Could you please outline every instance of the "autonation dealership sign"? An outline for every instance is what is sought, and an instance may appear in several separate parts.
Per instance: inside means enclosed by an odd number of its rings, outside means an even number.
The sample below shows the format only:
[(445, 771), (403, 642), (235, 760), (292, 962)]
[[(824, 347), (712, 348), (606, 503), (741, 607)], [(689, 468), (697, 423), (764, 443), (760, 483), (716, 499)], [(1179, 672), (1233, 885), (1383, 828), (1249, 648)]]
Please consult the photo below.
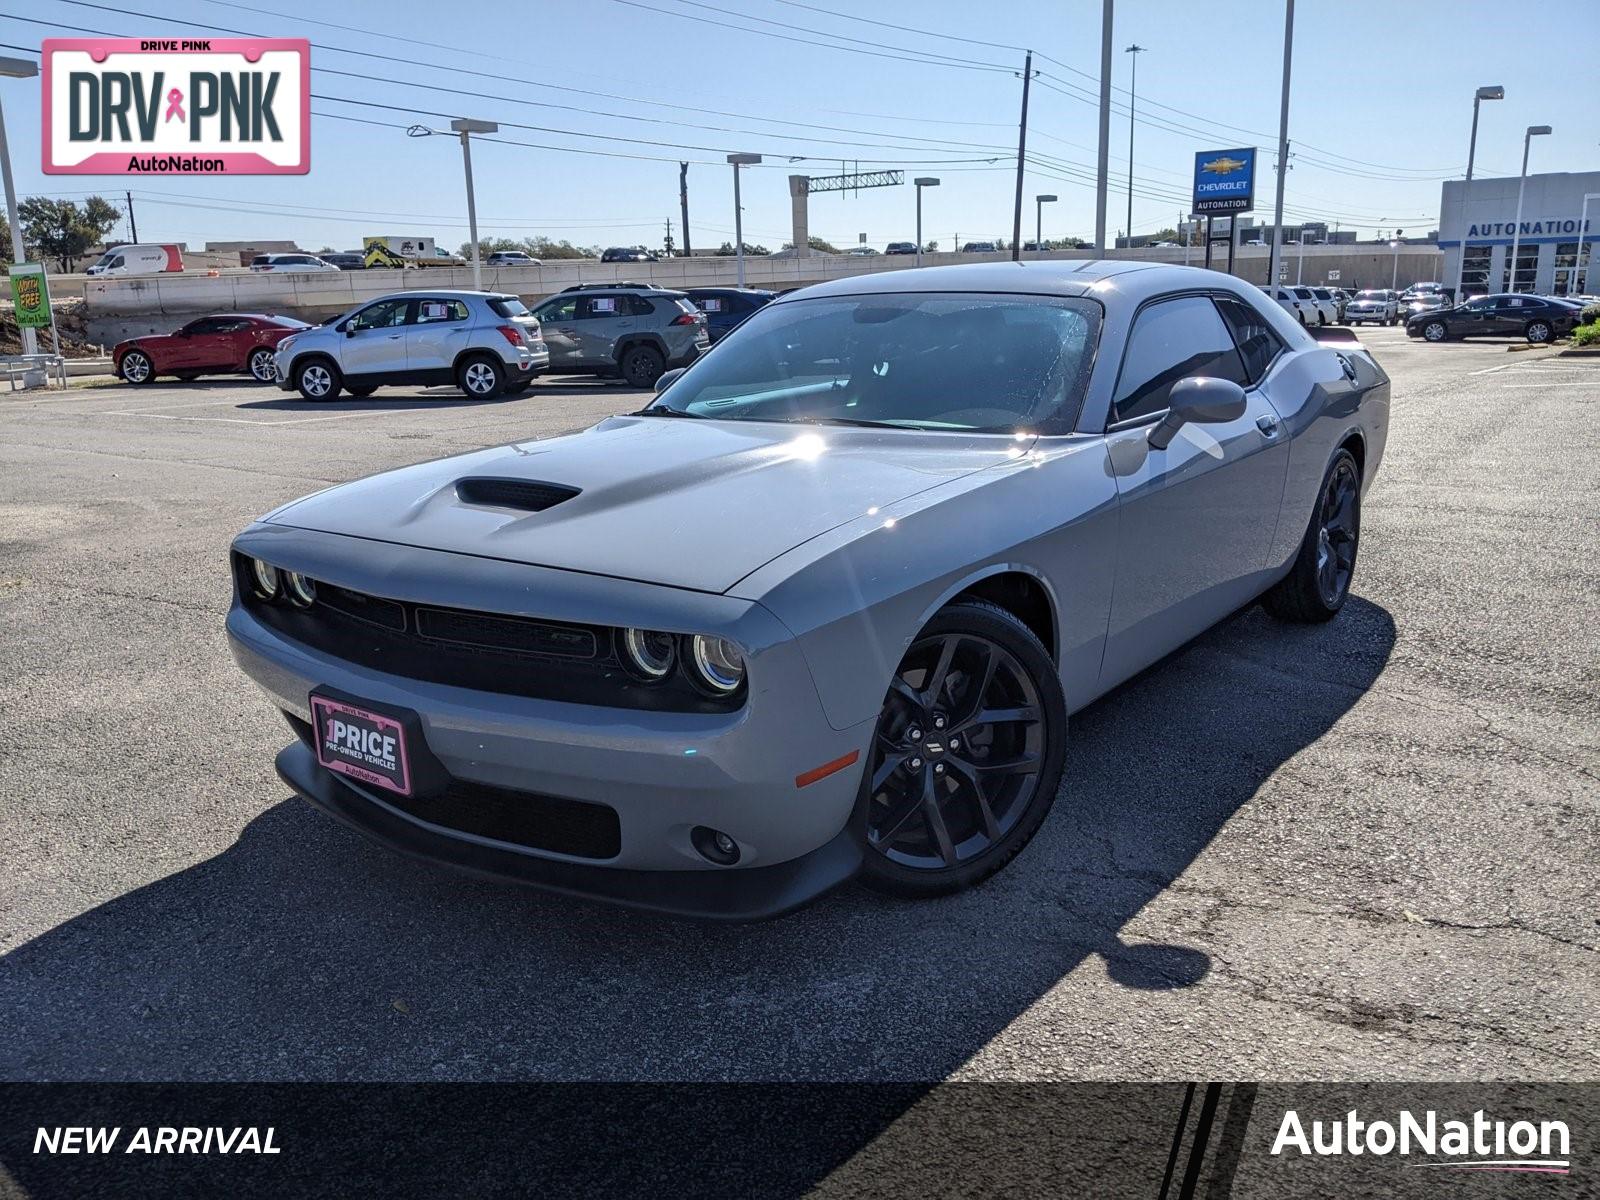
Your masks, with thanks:
[(1240, 148), (1229, 150), (1196, 153), (1191, 210), (1196, 214), (1249, 212), (1253, 209), (1253, 193), (1256, 152), (1254, 148)]
[(87, 39), (46, 39), (43, 44), (43, 171), (47, 174), (144, 175), (148, 174), (209, 175), (303, 174), (309, 172), (309, 42), (304, 39)]

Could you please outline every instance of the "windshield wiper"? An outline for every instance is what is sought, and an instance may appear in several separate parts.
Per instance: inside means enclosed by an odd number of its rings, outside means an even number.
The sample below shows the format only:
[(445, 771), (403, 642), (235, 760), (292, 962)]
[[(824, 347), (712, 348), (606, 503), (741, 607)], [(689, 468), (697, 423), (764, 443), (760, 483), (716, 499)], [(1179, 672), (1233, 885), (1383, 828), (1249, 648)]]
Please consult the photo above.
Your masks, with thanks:
[(664, 407), (651, 407), (628, 414), (638, 416), (655, 416), (681, 418), (702, 419), (701, 415), (683, 410), (676, 410)]

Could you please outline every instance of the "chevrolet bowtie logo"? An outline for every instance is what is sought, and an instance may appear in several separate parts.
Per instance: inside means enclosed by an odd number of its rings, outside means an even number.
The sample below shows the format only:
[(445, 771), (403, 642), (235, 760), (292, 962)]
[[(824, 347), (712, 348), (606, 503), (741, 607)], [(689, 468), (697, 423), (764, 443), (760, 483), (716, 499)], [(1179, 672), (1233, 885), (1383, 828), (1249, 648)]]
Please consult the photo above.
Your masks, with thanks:
[(1214, 159), (1209, 162), (1202, 164), (1202, 170), (1208, 173), (1220, 175), (1227, 175), (1242, 170), (1247, 164), (1243, 161), (1224, 156)]

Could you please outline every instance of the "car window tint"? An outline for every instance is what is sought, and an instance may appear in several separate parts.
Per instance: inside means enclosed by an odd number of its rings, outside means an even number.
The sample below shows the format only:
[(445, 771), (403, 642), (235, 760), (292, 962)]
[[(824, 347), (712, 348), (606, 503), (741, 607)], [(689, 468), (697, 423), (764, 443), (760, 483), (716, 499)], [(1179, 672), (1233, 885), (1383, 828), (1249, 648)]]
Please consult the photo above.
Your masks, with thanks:
[(418, 311), (415, 321), (417, 325), (461, 321), (466, 320), (468, 315), (467, 308), (464, 302), (456, 300), (421, 299), (418, 303)]
[(540, 306), (535, 310), (535, 314), (542, 323), (569, 321), (575, 319), (577, 297), (565, 297), (550, 301)]
[(516, 297), (498, 297), (489, 301), (490, 308), (501, 317), (510, 318), (529, 314), (529, 309)]
[(708, 296), (695, 301), (697, 307), (709, 314), (723, 312), (727, 303), (722, 297), (714, 296)]
[(1215, 301), (1233, 335), (1239, 350), (1248, 384), (1257, 384), (1284, 345), (1261, 314), (1249, 303), (1234, 297), (1219, 297)]
[(654, 314), (654, 308), (650, 300), (642, 296), (635, 295), (627, 297), (631, 314), (637, 316), (649, 316)]
[(628, 297), (608, 296), (587, 296), (578, 301), (577, 319), (610, 319), (621, 315), (621, 303)]
[(219, 322), (214, 318), (202, 318), (191, 322), (182, 328), (190, 335), (204, 335), (216, 332)]
[(1228, 379), (1242, 385), (1247, 383), (1240, 355), (1228, 330), (1212, 301), (1203, 296), (1191, 296), (1162, 301), (1148, 306), (1137, 315), (1124, 357), (1111, 419), (1118, 422), (1147, 416), (1166, 410), (1171, 386), (1180, 379), (1201, 376)]
[(361, 311), (351, 322), (351, 329), (362, 330), (400, 326), (406, 323), (407, 311), (411, 303), (410, 299), (392, 299), (378, 302)]

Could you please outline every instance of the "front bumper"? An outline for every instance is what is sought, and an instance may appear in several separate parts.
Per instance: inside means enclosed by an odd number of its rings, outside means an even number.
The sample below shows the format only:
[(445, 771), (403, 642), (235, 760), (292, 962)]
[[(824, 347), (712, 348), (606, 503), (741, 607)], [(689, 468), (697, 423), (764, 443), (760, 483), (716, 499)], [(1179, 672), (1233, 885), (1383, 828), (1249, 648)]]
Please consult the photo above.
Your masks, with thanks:
[(689, 871), (618, 869), (538, 856), (480, 838), (463, 837), (413, 819), (318, 765), (311, 749), (297, 741), (279, 753), (274, 764), (279, 776), (297, 795), (381, 845), (413, 859), (441, 864), (479, 876), (530, 885), (546, 890), (680, 916), (731, 921), (754, 921), (785, 915), (853, 877), (861, 865), (863, 851), (847, 829), (816, 850), (783, 863), (747, 869)]
[[(845, 879), (860, 865), (859, 851), (835, 844), (850, 823), (875, 721), (840, 731), (830, 726), (798, 645), (767, 610), (748, 601), (420, 549), (410, 549), (260, 524), (240, 537), (236, 548), (300, 569), (331, 584), (406, 601), (460, 607), (463, 595), (484, 611), (727, 635), (746, 647), (752, 692), (736, 711), (694, 712), (614, 707), (490, 691), (408, 678), (400, 661), (392, 672), (344, 660), (283, 636), (236, 599), (226, 623), (234, 658), (282, 712), (303, 722), (310, 719), (309, 692), (318, 687), (416, 714), (426, 748), (455, 781), (610, 807), (620, 828), (616, 855), (600, 861), (443, 827), (408, 814), (317, 766), (308, 749), (298, 768), (293, 746), (278, 765), (298, 794), (406, 853), (494, 875), (644, 907), (746, 919), (785, 911)], [(741, 848), (737, 865), (717, 866), (696, 850), (690, 832), (698, 825), (727, 833)], [(797, 776), (855, 753), (855, 762), (801, 788)], [(507, 654), (507, 671), (550, 669)], [(706, 879), (746, 875), (751, 883), (706, 883)], [(538, 612), (525, 612), (529, 596), (538, 597)]]

